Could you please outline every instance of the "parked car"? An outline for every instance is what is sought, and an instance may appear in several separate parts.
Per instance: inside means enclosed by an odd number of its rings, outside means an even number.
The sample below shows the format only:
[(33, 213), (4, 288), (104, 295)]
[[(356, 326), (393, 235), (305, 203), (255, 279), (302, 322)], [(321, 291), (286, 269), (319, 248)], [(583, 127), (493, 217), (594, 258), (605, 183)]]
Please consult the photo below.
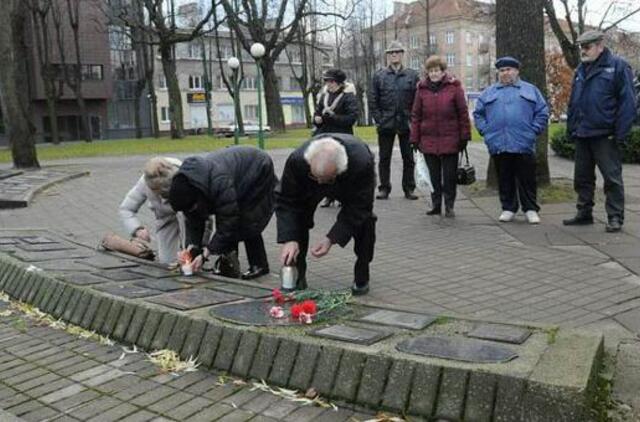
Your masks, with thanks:
[[(216, 128), (215, 133), (227, 137), (233, 137), (235, 130), (235, 123), (231, 123), (220, 126)], [(244, 124), (244, 131), (245, 135), (249, 136), (253, 136), (258, 134), (259, 130), (259, 126), (257, 122), (245, 121)], [(262, 131), (263, 129), (263, 133), (269, 133), (271, 130), (269, 125), (263, 124)]]

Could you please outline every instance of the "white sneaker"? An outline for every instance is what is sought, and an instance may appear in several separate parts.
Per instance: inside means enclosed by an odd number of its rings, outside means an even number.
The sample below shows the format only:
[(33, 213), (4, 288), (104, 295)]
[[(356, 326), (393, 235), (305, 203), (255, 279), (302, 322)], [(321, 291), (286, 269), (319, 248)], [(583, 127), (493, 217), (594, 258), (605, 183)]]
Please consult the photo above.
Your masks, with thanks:
[(530, 224), (539, 224), (541, 220), (537, 212), (533, 210), (528, 210), (530, 211), (526, 211), (525, 216), (526, 214), (526, 218)]
[(506, 210), (502, 212), (499, 218), (499, 221), (502, 222), (511, 222), (514, 218), (516, 213), (509, 211)]

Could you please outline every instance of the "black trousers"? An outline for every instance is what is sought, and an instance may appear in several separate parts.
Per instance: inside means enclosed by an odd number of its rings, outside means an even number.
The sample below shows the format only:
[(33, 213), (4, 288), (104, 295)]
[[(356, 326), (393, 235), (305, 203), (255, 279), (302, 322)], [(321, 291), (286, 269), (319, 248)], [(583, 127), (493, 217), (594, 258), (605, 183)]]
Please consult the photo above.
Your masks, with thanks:
[(597, 166), (604, 179), (605, 207), (608, 219), (616, 218), (624, 222), (624, 190), (622, 174), (621, 154), (618, 143), (605, 137), (598, 138), (586, 138), (577, 139), (575, 143), (576, 148), (574, 174), (574, 189), (578, 195), (577, 204), (578, 214), (591, 215), (594, 204), (594, 196), (596, 180), (595, 167)]
[[(262, 235), (260, 235), (243, 240), (247, 257), (248, 262), (250, 266), (257, 266), (263, 268), (269, 268), (266, 252)], [(235, 250), (237, 253), (238, 248), (236, 244)]]
[(503, 211), (507, 211), (518, 212), (519, 205), (524, 212), (532, 210), (537, 212), (540, 208), (537, 203), (536, 163), (534, 154), (502, 153), (493, 156), (498, 174), (499, 191), (499, 195)]
[[(375, 228), (377, 217), (373, 216), (365, 221), (354, 236), (354, 251), (356, 255), (356, 261), (354, 267), (354, 283), (358, 286), (363, 286), (368, 284), (370, 278), (369, 269), (369, 263), (373, 260), (375, 244)], [(306, 280), (306, 272), (307, 266), (306, 259), (309, 243), (309, 233), (308, 230), (304, 232), (303, 237), (299, 242), (299, 254), (296, 263), (299, 281)]]
[(390, 166), (395, 138), (397, 133), (403, 162), (402, 187), (405, 192), (412, 192), (415, 190), (414, 169), (414, 164), (413, 157), (409, 142), (409, 132), (403, 133), (398, 133), (394, 131), (382, 131), (378, 133), (379, 157), (379, 176), (380, 180), (379, 191), (391, 192), (390, 173)]
[(429, 169), (429, 173), (434, 190), (431, 195), (433, 209), (441, 209), (443, 195), (446, 209), (453, 209), (456, 196), (457, 186), (457, 174), (458, 154), (449, 154), (437, 155), (424, 153), (424, 157)]

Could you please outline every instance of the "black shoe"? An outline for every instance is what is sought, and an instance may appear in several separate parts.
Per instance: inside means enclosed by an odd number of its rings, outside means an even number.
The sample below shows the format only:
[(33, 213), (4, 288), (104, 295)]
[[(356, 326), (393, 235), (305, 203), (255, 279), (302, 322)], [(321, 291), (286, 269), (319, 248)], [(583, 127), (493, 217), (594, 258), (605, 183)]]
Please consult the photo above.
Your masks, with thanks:
[(307, 283), (306, 278), (299, 278), (296, 283), (296, 284), (295, 290), (306, 290), (308, 286), (307, 287)]
[(269, 273), (269, 268), (267, 267), (262, 267), (251, 265), (248, 270), (241, 275), (241, 279), (245, 280), (249, 280), (254, 279), (263, 275), (265, 275)]
[(383, 190), (379, 192), (380, 193), (376, 196), (376, 200), (377, 199), (385, 200), (389, 198), (389, 191)]
[(322, 208), (332, 207), (334, 203), (334, 200), (329, 198), (325, 198), (321, 205), (319, 206)]
[(589, 225), (593, 224), (594, 220), (592, 215), (577, 214), (577, 215), (569, 219), (567, 219), (563, 220), (563, 225), (569, 226), (576, 225)]
[(453, 209), (451, 208), (447, 208), (445, 211), (445, 217), (448, 218), (453, 218), (455, 217), (455, 213)]
[(617, 232), (621, 231), (622, 225), (621, 221), (616, 218), (612, 218), (608, 223), (605, 228), (606, 232), (611, 233)]
[(364, 285), (360, 286), (354, 283), (351, 288), (352, 294), (354, 296), (360, 296), (368, 294), (369, 290), (369, 285), (368, 283)]
[(411, 200), (416, 200), (419, 198), (411, 191), (405, 191), (404, 195), (406, 199)]
[(425, 213), (427, 214), (425, 215), (440, 215), (441, 213), (441, 208), (433, 208)]

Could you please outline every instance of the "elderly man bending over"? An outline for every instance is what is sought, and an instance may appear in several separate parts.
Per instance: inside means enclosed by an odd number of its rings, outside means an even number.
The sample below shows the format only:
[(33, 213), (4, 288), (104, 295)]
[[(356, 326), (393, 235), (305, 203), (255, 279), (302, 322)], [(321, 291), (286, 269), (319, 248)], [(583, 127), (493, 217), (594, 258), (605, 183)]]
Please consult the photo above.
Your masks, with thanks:
[(293, 152), (287, 160), (281, 181), (276, 190), (276, 207), (278, 242), (283, 244), (280, 257), (282, 265), (296, 265), (298, 270), (298, 289), (306, 289), (306, 255), (309, 244), (309, 231), (314, 225), (313, 216), (319, 202), (325, 197), (335, 198), (343, 204), (336, 221), (324, 238), (311, 247), (311, 255), (317, 258), (327, 255), (334, 243), (344, 247), (353, 238), (356, 257), (352, 289), (353, 295), (363, 295), (369, 292), (369, 265), (374, 255), (376, 217), (373, 211), (375, 180), (374, 158), (367, 145), (352, 135), (331, 133), (321, 135), (306, 142)]

